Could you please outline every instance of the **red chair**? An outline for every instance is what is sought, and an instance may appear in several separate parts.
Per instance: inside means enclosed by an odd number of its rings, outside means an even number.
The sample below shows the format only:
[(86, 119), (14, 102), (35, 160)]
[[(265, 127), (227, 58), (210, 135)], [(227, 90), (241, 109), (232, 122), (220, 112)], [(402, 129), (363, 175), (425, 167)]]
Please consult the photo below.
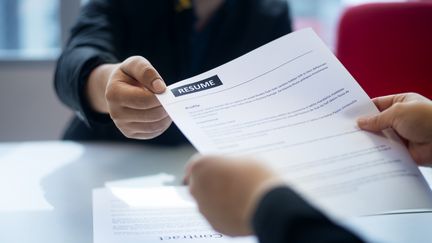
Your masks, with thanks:
[(349, 8), (342, 16), (339, 27), (336, 54), (341, 61), (370, 96), (374, 97), (396, 93), (409, 92), (417, 92), (432, 99), (432, 2), (428, 1), (418, 2), (381, 3), (366, 4)]

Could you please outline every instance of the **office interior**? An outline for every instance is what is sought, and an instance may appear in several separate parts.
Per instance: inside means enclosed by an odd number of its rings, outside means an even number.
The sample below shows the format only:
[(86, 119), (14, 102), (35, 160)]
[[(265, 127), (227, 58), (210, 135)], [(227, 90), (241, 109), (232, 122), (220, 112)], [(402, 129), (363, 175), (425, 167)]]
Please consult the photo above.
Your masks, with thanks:
[[(75, 22), (81, 7), (92, 0), (0, 0), (0, 147), (4, 144), (5, 150), (0, 149), (0, 161), (10, 155), (7, 151), (7, 146), (23, 145), (28, 144), (34, 145), (61, 142), (65, 130), (75, 113), (61, 102), (55, 93), (53, 81), (56, 63), (69, 36), (71, 28)], [(357, 58), (350, 53), (345, 53), (343, 40), (352, 40), (349, 33), (341, 32), (348, 29), (340, 26), (346, 12), (353, 8), (373, 3), (410, 3), (417, 2), (432, 4), (430, 0), (417, 1), (409, 0), (401, 1), (389, 0), (288, 0), (294, 30), (299, 30), (305, 28), (312, 28), (347, 68), (351, 72), (349, 62)], [(426, 79), (421, 81), (427, 83), (414, 84), (410, 83), (406, 85), (407, 91), (413, 91), (423, 94), (430, 99), (432, 98), (431, 73), (426, 67), (424, 74)], [(364, 84), (371, 97), (384, 94), (371, 84)], [(119, 177), (123, 180), (132, 180), (140, 177), (139, 173), (126, 174)], [(7, 183), (7, 178), (20, 177), (28, 174), (9, 174), (1, 179), (2, 183)], [(431, 40), (432, 27), (421, 29), (425, 37)], [(90, 229), (85, 232), (86, 237), (81, 238), (82, 242), (92, 242)], [(432, 223), (432, 213), (421, 219), (417, 222)], [(421, 56), (421, 60), (430, 60), (427, 66), (432, 71), (432, 57)], [(0, 216), (6, 213), (10, 205), (6, 205), (3, 211), (0, 201)], [(68, 142), (72, 152), (80, 150), (82, 145), (76, 147)], [(363, 78), (361, 71), (354, 69), (355, 77)], [(46, 183), (43, 176), (37, 178), (36, 184)], [(151, 169), (154, 175), (160, 176), (157, 166)], [(11, 185), (19, 185), (19, 179), (11, 179)], [(178, 157), (187, 160), (187, 156), (180, 152)], [(140, 156), (134, 146), (132, 153), (136, 153), (132, 157)], [(182, 166), (176, 166), (171, 169), (177, 171), (182, 170)], [(48, 202), (42, 202), (45, 208), (52, 208)], [(401, 238), (399, 242), (409, 242), (410, 239)], [(432, 53), (430, 44), (425, 53)], [(9, 167), (0, 165), (6, 173)], [(13, 221), (15, 217), (8, 215), (7, 219)], [(426, 176), (432, 178), (432, 174), (428, 170)], [(420, 242), (425, 239), (421, 237), (414, 239)], [(380, 221), (375, 221), (376, 227), (380, 227)], [(71, 169), (77, 173), (79, 166)], [(36, 155), (38, 146), (33, 146)], [(19, 206), (11, 211), (20, 211)], [(349, 32), (356, 32), (356, 30), (348, 28)], [(388, 40), (394, 44), (399, 40)], [(31, 239), (20, 235), (20, 239)], [(138, 164), (135, 169), (143, 169)], [(378, 73), (379, 78), (386, 74)], [(365, 77), (375, 76), (368, 73)], [(12, 189), (1, 185), (0, 188)], [(58, 169), (61, 164), (52, 167)], [(27, 208), (30, 203), (23, 203)], [(389, 34), (393, 28), (389, 26)], [(0, 242), (4, 242), (0, 234)], [(71, 242), (65, 238), (63, 242)], [(33, 231), (29, 231), (33, 234), (39, 234)], [(45, 173), (52, 173), (51, 169)], [(429, 16), (432, 20), (432, 11)], [(23, 212), (29, 209), (24, 207)], [(161, 176), (166, 179), (166, 174)], [(149, 172), (144, 174), (153, 175)], [(44, 149), (42, 153), (48, 152)], [(75, 155), (64, 155), (71, 157)], [(414, 90), (410, 90), (411, 85)], [(19, 170), (9, 170), (15, 172)], [(62, 153), (61, 149), (57, 152)]]

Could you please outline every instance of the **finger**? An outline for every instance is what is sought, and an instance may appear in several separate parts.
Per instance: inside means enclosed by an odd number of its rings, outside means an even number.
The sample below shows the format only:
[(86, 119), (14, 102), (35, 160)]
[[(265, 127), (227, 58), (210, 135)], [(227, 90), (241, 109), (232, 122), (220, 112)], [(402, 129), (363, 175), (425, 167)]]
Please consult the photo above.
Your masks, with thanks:
[(119, 107), (117, 112), (116, 110), (115, 113), (118, 114), (117, 117), (121, 117), (122, 120), (126, 122), (156, 122), (168, 117), (169, 116), (168, 114), (162, 106), (157, 107), (144, 110), (140, 109), (136, 109), (127, 107)]
[(186, 166), (186, 174), (185, 179), (186, 179), (185, 183), (190, 183), (190, 179), (193, 178), (198, 181), (200, 181), (199, 184), (201, 185), (203, 181), (203, 179), (209, 179), (205, 177), (207, 177), (213, 175), (215, 171), (216, 173), (217, 167), (215, 167), (216, 164), (220, 164), (220, 160), (215, 156), (204, 156), (196, 155), (191, 158), (191, 159)]
[(185, 174), (183, 180), (183, 184), (188, 186), (192, 172), (192, 168), (199, 160), (199, 159), (203, 157), (199, 153), (195, 153), (186, 164), (185, 167)]
[(387, 96), (377, 97), (371, 100), (373, 101), (373, 102), (380, 111), (383, 111), (387, 109), (393, 105), (397, 103), (405, 101), (408, 94), (410, 93), (403, 93), (401, 94), (389, 95)]
[(380, 113), (380, 114), (368, 117), (363, 117), (357, 120), (357, 123), (360, 128), (369, 131), (376, 132), (392, 127), (397, 117), (396, 106), (393, 106), (388, 109)]
[(121, 64), (120, 69), (126, 74), (154, 93), (162, 93), (166, 90), (166, 86), (162, 78), (157, 71), (151, 64), (148, 60), (143, 57), (139, 56), (135, 56), (127, 59)]
[(135, 109), (149, 109), (154, 108), (162, 106), (159, 101), (154, 94), (147, 90), (122, 82), (117, 82), (110, 87), (106, 94), (107, 99), (121, 106), (130, 108)]
[(414, 145), (410, 145), (409, 147), (409, 151), (412, 157), (416, 162), (418, 165), (423, 166), (431, 166), (432, 164), (432, 144), (416, 144)]
[(396, 95), (390, 95), (386, 96), (378, 97), (372, 99), (373, 102), (378, 109), (379, 111), (383, 111), (387, 109), (393, 105), (394, 104), (395, 96)]
[(135, 133), (131, 136), (125, 136), (132, 139), (144, 140), (148, 140), (153, 139), (159, 136), (164, 132), (162, 131), (163, 132), (149, 133)]
[(158, 133), (164, 131), (171, 125), (172, 121), (170, 117), (166, 117), (159, 121), (155, 122), (129, 122), (125, 123), (123, 122), (119, 122), (118, 125), (122, 127), (126, 127), (129, 132), (128, 131), (129, 134), (148, 133)]

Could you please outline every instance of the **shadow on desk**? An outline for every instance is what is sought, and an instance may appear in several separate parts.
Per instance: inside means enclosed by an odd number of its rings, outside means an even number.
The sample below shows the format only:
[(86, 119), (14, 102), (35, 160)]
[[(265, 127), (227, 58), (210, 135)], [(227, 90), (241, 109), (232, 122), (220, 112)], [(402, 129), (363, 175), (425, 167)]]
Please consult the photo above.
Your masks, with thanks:
[[(177, 147), (171, 148), (152, 147), (132, 144), (105, 144), (57, 143), (65, 146), (70, 145), (70, 149), (61, 147), (60, 151), (49, 151), (47, 142), (44, 148), (47, 155), (39, 154), (33, 163), (51, 161), (50, 167), (56, 168), (39, 180), (46, 202), (52, 206), (53, 210), (1, 212), (1, 222), (11, 224), (0, 235), (0, 242), (46, 242), (79, 243), (93, 242), (92, 220), (92, 189), (103, 187), (108, 183), (123, 184), (142, 182), (146, 177), (160, 180), (153, 183), (179, 185), (184, 168), (184, 164), (195, 151), (190, 147)], [(52, 146), (53, 150), (58, 147)], [(16, 232), (6, 232), (11, 230)]]

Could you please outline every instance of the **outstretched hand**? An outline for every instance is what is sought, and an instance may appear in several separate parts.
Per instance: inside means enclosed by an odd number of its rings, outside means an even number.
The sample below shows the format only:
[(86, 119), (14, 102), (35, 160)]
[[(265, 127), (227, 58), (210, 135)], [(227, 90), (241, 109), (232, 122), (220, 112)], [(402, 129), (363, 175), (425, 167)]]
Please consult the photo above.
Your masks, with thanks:
[(112, 119), (121, 132), (128, 138), (141, 139), (151, 139), (160, 135), (171, 125), (172, 121), (165, 110), (160, 103), (155, 94), (163, 93), (166, 88), (165, 84), (162, 78), (156, 70), (147, 59), (139, 56), (135, 56), (129, 58), (120, 64), (115, 66), (109, 78), (105, 92), (105, 97), (109, 113)]

